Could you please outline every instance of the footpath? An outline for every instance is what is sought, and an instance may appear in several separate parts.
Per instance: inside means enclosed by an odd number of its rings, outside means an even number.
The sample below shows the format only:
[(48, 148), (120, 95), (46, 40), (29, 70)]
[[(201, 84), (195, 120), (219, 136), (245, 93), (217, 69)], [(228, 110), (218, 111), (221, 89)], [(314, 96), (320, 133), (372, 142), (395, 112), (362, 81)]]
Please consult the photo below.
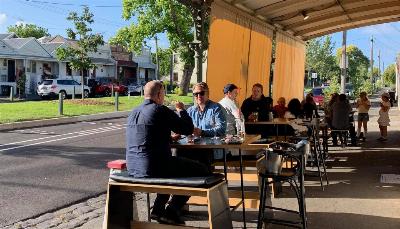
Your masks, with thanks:
[[(345, 148), (335, 147), (330, 147), (330, 154), (335, 160), (328, 163), (328, 172), (331, 184), (322, 191), (315, 179), (306, 180), (308, 225), (312, 229), (328, 228), (333, 229), (360, 228), (364, 229), (373, 228), (396, 229), (400, 228), (400, 184), (382, 184), (380, 178), (383, 173), (400, 174), (400, 110), (393, 106), (390, 112), (391, 125), (388, 129), (388, 142), (381, 142), (376, 140), (379, 136), (379, 129), (376, 121), (378, 117), (378, 109), (375, 105), (370, 112), (369, 131), (366, 142), (361, 142), (355, 147), (349, 146)], [(22, 221), (6, 227), (2, 229), (70, 229), (74, 228), (83, 229), (98, 229), (102, 228), (106, 194), (98, 196), (53, 212), (49, 212), (35, 218)], [(143, 193), (136, 196), (138, 201), (139, 217), (142, 221), (146, 219), (145, 199)], [(254, 228), (257, 215), (257, 211), (254, 209), (248, 212), (248, 228)], [(240, 218), (241, 211), (232, 213), (235, 228), (241, 228)], [(290, 206), (292, 198), (277, 198), (276, 203)], [(188, 222), (188, 225), (195, 226), (206, 225), (206, 220), (199, 222)], [(283, 228), (274, 226), (271, 228)]]

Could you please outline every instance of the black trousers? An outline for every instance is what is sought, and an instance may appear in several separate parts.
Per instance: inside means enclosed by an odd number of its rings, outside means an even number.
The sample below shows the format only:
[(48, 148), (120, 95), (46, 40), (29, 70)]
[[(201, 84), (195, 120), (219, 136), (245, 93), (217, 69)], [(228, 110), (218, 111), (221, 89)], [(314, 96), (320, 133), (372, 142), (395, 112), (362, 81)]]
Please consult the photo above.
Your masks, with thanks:
[[(211, 175), (211, 173), (207, 166), (201, 163), (187, 158), (179, 157), (172, 157), (163, 167), (163, 173), (162, 177), (170, 177), (174, 178), (183, 177), (196, 177), (207, 176)], [(170, 198), (171, 196), (171, 200), (168, 207), (178, 212), (186, 203), (189, 200), (190, 196), (175, 195), (163, 194), (157, 194), (154, 204), (153, 209), (156, 211), (160, 211), (165, 209), (165, 206)]]

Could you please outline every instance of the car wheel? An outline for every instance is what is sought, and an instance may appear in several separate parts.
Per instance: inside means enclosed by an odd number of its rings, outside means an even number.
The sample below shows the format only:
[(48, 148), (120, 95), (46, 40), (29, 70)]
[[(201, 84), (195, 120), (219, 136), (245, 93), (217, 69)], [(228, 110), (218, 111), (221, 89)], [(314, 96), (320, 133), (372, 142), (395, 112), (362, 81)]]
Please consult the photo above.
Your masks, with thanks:
[(89, 96), (89, 91), (88, 90), (84, 90), (84, 96), (83, 94), (84, 98), (88, 98)]
[(111, 91), (107, 89), (107, 90), (104, 91), (104, 96), (109, 97), (111, 96)]
[(58, 92), (60, 93), (62, 98), (65, 99), (67, 98), (67, 93), (64, 91), (63, 91)]

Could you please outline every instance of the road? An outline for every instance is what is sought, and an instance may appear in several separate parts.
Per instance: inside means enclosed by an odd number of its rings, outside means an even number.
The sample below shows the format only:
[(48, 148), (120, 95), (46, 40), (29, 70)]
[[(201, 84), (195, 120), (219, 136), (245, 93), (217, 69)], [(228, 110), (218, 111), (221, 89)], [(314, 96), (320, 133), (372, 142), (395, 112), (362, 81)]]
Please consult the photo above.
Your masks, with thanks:
[(107, 120), (92, 122), (86, 122), (46, 127), (0, 132), (0, 227), (25, 219), (39, 215), (105, 192), (108, 179), (108, 171), (106, 167), (106, 162), (111, 160), (125, 158), (125, 118), (121, 119)]

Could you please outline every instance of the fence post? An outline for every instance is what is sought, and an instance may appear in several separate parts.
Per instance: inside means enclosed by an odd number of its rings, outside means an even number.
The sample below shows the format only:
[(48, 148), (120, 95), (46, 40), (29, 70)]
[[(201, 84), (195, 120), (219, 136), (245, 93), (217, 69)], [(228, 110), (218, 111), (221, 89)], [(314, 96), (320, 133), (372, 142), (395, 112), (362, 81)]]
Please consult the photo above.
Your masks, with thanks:
[(114, 87), (115, 86), (111, 85), (111, 97), (115, 96), (114, 95)]
[(59, 103), (58, 112), (61, 117), (63, 114), (63, 97), (62, 93), (59, 93)]
[(143, 86), (141, 86), (141, 97), (143, 97)]
[(115, 92), (115, 111), (118, 111), (119, 107), (119, 93), (117, 92)]
[[(76, 94), (75, 90), (75, 86), (74, 85), (73, 90), (72, 99), (75, 99), (75, 92)], [(83, 94), (82, 95), (83, 97)]]
[(12, 85), (10, 88), (10, 101), (13, 102), (14, 100), (14, 88)]

